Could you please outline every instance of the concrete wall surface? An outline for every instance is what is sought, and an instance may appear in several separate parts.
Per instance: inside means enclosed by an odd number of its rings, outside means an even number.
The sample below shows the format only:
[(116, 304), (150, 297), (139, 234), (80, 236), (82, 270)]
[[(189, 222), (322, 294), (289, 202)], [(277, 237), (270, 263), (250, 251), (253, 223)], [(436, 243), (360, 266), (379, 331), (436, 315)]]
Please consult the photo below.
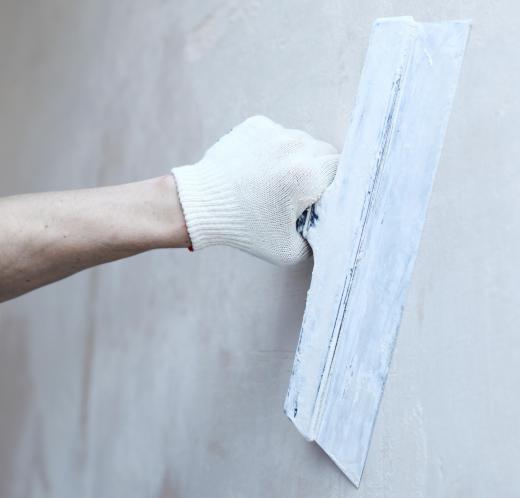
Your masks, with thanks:
[(313, 264), (281, 269), (224, 247), (191, 254), (183, 250), (153, 252), (88, 271), (0, 306), (0, 497), (107, 498), (245, 498), (518, 497), (520, 461), (520, 288), (520, 190), (519, 3), (514, 0), (350, 0), (286, 0), (124, 1), (2, 0), (0, 7), (0, 195), (111, 184), (160, 175), (174, 165), (193, 162), (221, 135), (250, 114), (263, 113), (287, 126), (301, 128), (341, 148), (374, 18), (411, 14), (419, 21), (473, 18), (474, 25), (400, 333), (361, 487), (357, 491), (318, 447), (303, 440), (281, 412)]

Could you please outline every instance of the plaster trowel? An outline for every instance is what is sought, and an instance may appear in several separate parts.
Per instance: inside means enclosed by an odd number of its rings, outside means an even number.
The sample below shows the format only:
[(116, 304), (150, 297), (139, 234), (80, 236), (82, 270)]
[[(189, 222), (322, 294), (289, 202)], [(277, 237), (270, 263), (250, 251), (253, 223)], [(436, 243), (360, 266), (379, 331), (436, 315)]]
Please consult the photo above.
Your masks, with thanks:
[(470, 27), (469, 22), (416, 23), (410, 16), (376, 20), (373, 26), (350, 126), (334, 182), (317, 203), (303, 214), (298, 223), (298, 229), (311, 245), (314, 255), (314, 267), (285, 407), (286, 413), (306, 439), (316, 441), (355, 485), (359, 486), (394, 346), (424, 222)]

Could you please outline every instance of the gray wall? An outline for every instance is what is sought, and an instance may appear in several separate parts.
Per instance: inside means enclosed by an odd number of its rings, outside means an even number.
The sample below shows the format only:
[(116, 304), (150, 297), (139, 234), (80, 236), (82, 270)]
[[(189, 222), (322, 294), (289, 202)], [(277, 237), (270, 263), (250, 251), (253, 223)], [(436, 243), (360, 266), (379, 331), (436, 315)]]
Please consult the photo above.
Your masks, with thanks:
[(282, 411), (312, 264), (282, 270), (224, 247), (191, 254), (185, 251), (157, 251), (89, 271), (0, 306), (0, 497), (126, 497), (252, 498), (281, 497), (519, 497), (520, 428), (519, 237), (519, 68), (519, 5), (515, 0), (275, 1), (250, 0), (162, 1), (1, 1), (0, 10), (0, 194), (94, 186), (134, 180), (165, 173), (171, 166), (194, 161), (222, 134), (248, 115), (262, 112), (290, 127), (301, 127), (341, 148), (366, 49), (371, 22), (378, 16), (413, 14), (419, 21), (472, 17), (474, 26), (400, 334), (361, 488), (357, 491), (318, 448), (302, 440)]

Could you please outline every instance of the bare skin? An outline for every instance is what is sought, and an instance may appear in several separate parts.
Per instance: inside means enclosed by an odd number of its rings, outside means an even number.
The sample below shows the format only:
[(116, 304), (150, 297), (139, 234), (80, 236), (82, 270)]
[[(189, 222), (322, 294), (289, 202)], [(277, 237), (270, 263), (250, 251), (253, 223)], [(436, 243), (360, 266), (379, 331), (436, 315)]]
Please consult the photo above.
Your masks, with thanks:
[(191, 246), (173, 175), (166, 175), (158, 178), (122, 185), (80, 190), (22, 195), (0, 198), (0, 303), (93, 266), (123, 258), (156, 248), (178, 248)]

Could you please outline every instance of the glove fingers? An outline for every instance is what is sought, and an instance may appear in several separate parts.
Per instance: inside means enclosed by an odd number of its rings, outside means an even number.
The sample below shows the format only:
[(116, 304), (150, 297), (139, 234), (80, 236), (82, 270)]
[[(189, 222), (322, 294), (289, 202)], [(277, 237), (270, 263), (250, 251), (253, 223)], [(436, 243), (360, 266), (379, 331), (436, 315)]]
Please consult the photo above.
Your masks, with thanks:
[[(336, 148), (328, 143), (316, 139), (306, 132), (301, 130), (293, 129), (286, 129), (264, 116), (253, 116), (245, 120), (245, 121), (233, 130), (233, 133), (240, 142), (248, 143), (269, 142), (279, 143), (281, 147), (280, 156), (294, 155), (295, 157), (302, 156), (307, 158), (312, 157), (320, 157), (326, 155), (338, 154)], [(283, 141), (280, 137), (284, 137)]]
[[(336, 153), (333, 154), (325, 155), (318, 158), (313, 162), (314, 166), (319, 172), (319, 178), (322, 183), (318, 188), (322, 188), (322, 192), (324, 190), (331, 184), (335, 177), (339, 161), (340, 155)], [(321, 195), (321, 191), (318, 195)]]
[(321, 140), (316, 139), (306, 132), (301, 130), (293, 129), (285, 130), (292, 139), (301, 143), (305, 153), (307, 156), (318, 157), (325, 155), (337, 154), (338, 152), (334, 146)]
[(312, 161), (301, 174), (300, 179), (293, 184), (299, 189), (295, 192), (296, 199), (296, 218), (307, 208), (318, 200), (326, 189), (332, 182), (335, 176), (339, 159), (339, 154), (333, 154), (319, 157)]
[(289, 238), (290, 242), (288, 246), (282, 255), (281, 261), (277, 261), (283, 265), (292, 265), (300, 262), (308, 258), (312, 255), (312, 249), (308, 243), (300, 234), (295, 231), (293, 235)]

